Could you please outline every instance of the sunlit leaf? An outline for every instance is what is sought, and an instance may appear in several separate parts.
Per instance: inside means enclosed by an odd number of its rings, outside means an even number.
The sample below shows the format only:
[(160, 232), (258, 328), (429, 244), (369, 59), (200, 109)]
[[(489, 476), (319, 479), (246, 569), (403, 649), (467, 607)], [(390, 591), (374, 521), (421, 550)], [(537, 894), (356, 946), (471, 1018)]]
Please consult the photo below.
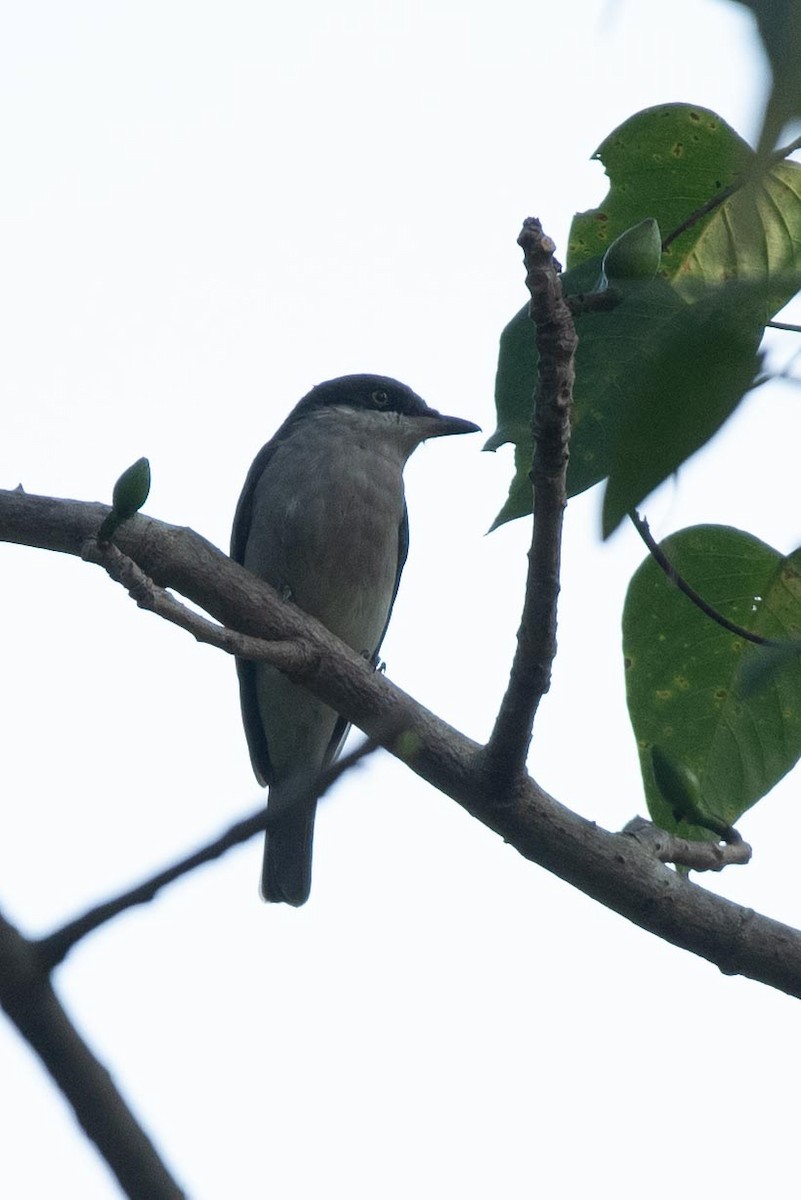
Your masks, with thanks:
[(698, 286), (720, 284), (736, 279), (778, 280), (770, 316), (784, 306), (800, 287), (797, 274), (801, 269), (801, 164), (783, 161), (755, 180), (747, 180), (757, 161), (754, 151), (715, 113), (697, 106), (674, 104), (644, 110), (620, 125), (601, 145), (593, 156), (603, 162), (610, 180), (610, 190), (599, 208), (575, 215), (569, 237), (568, 266), (573, 267), (602, 253), (624, 231), (647, 217), (655, 217), (665, 238), (723, 190), (745, 180), (729, 197), (673, 240), (662, 255), (661, 273), (692, 300), (698, 293)]
[[(759, 365), (756, 349), (766, 322), (801, 287), (801, 166), (783, 161), (758, 181), (750, 180), (672, 241), (662, 257), (660, 277), (628, 294), (614, 311), (580, 315), (568, 494), (573, 496), (610, 475), (603, 527), (608, 534), (626, 513), (712, 436), (743, 398)], [(674, 104), (646, 110), (621, 125), (596, 151), (610, 175), (610, 192), (600, 208), (575, 216), (563, 288), (572, 295), (598, 287), (601, 258), (620, 233), (654, 217), (664, 233), (676, 229), (704, 204), (744, 178), (756, 162), (754, 152), (718, 115), (697, 106)], [(487, 449), (512, 441), (517, 449), (509, 497), (494, 524), (531, 513), (532, 398), (537, 384), (537, 355), (532, 326), (523, 309), (506, 327), (501, 339), (496, 386), (497, 429)]]

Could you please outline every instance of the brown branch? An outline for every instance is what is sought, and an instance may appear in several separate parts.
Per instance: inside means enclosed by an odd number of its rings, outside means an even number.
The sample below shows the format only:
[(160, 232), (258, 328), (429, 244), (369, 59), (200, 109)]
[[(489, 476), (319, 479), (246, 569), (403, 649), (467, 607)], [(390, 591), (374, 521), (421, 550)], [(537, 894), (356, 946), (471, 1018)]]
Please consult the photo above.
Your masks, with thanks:
[[(630, 836), (606, 831), (558, 803), (528, 777), (521, 778), (500, 804), (491, 778), (484, 773), (480, 747), (414, 701), (324, 629), (192, 531), (169, 526), (140, 515), (125, 524), (116, 536), (122, 550), (163, 586), (175, 588), (222, 623), (268, 639), (282, 638), (309, 644), (309, 664), (296, 679), (407, 764), (414, 771), (511, 844), (523, 855), (644, 929), (711, 962), (728, 974), (741, 974), (801, 999), (801, 933), (705, 890), (659, 862)], [(97, 531), (108, 507), (0, 491), (0, 539), (80, 555), (82, 544)]]
[(535, 448), (531, 476), (534, 495), (532, 541), (528, 556), (528, 574), (518, 642), (509, 680), (486, 751), (485, 768), (502, 794), (524, 770), (535, 716), (541, 698), (549, 688), (556, 647), (557, 600), (559, 591), (562, 523), (566, 499), (566, 478), (575, 353), (577, 340), (571, 312), (563, 297), (554, 244), (536, 219), (526, 219), (518, 241), (524, 250), (532, 318), (539, 357), (537, 394), (534, 400), (533, 435)]
[(24, 937), (0, 914), (0, 1003), (11, 1021), (36, 1052), (73, 1109), (80, 1124), (110, 1167), (124, 1193), (135, 1200), (147, 1197), (153, 1200), (177, 1200), (185, 1194), (171, 1176), (143, 1129), (139, 1125), (117, 1089), (109, 1073), (93, 1054), (74, 1027), (53, 989), (36, 945)]
[[(109, 1077), (70, 1022), (49, 982), (49, 976), (79, 941), (124, 911), (152, 900), (162, 888), (270, 827), (267, 812), (263, 809), (230, 827), (223, 835), (134, 888), (90, 910), (42, 939), (28, 941), (0, 915), (0, 1004), (35, 1051), (73, 1107), (82, 1126), (110, 1167), (128, 1196), (175, 1200), (183, 1195)], [(369, 739), (319, 775), (313, 786), (318, 800), (346, 773), (377, 747)]]
[[(392, 685), (367, 662), (294, 605), (281, 600), (277, 593), (192, 530), (163, 523), (139, 514), (125, 523), (115, 535), (116, 545), (159, 586), (177, 591), (227, 627), (269, 642), (287, 642), (305, 647), (291, 676), (329, 703), (381, 745), (407, 761), (428, 761), (433, 772), (442, 772), (451, 733), (450, 727)], [(87, 540), (94, 536), (109, 509), (106, 505), (56, 499), (0, 490), (0, 539), (80, 556)], [(416, 736), (404, 737), (404, 731), (412, 731)], [(478, 752), (476, 743), (464, 742)]]
[[(257, 834), (269, 830), (270, 820), (266, 808), (262, 807), (256, 813), (233, 824), (224, 833), (196, 851), (114, 898), (91, 909), (35, 943), (41, 963), (49, 972), (58, 966), (79, 941), (112, 919), (133, 907), (152, 901), (163, 888), (202, 866), (210, 863)], [(298, 803), (304, 803), (312, 790), (317, 801), (346, 773), (378, 747), (369, 739), (321, 773), (309, 788), (296, 798)]]
[(277, 668), (289, 672), (298, 671), (308, 664), (308, 652), (304, 643), (289, 640), (271, 642), (239, 633), (208, 620), (182, 604), (156, 583), (131, 559), (112, 543), (90, 538), (84, 544), (80, 555), (84, 560), (102, 566), (113, 580), (121, 584), (141, 609), (149, 611), (192, 634), (197, 641), (221, 649), (230, 655), (252, 660), (266, 661)]

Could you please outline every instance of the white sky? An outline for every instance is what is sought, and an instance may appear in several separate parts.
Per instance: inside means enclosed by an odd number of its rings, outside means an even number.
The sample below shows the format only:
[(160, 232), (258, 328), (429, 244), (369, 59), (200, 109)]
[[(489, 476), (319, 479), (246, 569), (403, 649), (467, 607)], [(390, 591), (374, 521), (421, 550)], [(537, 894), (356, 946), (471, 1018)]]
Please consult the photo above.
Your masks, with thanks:
[[(300, 396), (321, 379), (362, 369), (399, 376), (439, 408), (493, 427), (493, 383), (499, 331), (526, 298), (517, 235), (523, 216), (537, 214), (563, 250), (572, 213), (600, 202), (607, 184), (590, 153), (629, 114), (654, 103), (683, 100), (714, 108), (749, 139), (758, 129), (764, 74), (745, 9), (722, 2), (424, 3), (105, 2), (37, 0), (0, 10), (0, 309), (4, 411), (0, 486), (105, 501), (121, 468), (147, 453), (155, 476), (147, 513), (194, 528), (225, 548), (236, 498), (251, 458)], [(540, 871), (386, 756), (349, 777), (319, 815), (312, 900), (300, 911), (263, 906), (256, 897), (261, 847), (255, 842), (86, 941), (56, 975), (58, 992), (194, 1198), (426, 1197), (671, 1197), (688, 1177), (695, 1195), (790, 1195), (797, 1176), (797, 1114), (787, 1098), (801, 1067), (797, 1003), (662, 944)], [(99, 570), (65, 558), (3, 546), (4, 664), (0, 904), (29, 933), (42, 932), (199, 844), (260, 802), (241, 732), (233, 664), (137, 609)], [(523, 523), (483, 536), (505, 494), (512, 454), (481, 455), (478, 437), (424, 447), (406, 471), (413, 546), (384, 653), (390, 677), (471, 737), (485, 738), (505, 683), (519, 612), (528, 531)], [(600, 546), (597, 494), (570, 504), (556, 681), (538, 722), (532, 770), (562, 801), (613, 829), (644, 807), (624, 702), (618, 622), (627, 580), (643, 553), (632, 531)], [(647, 506), (659, 535), (700, 520), (739, 524), (787, 552), (801, 541), (797, 504), (798, 391), (760, 390), (723, 436)], [(46, 1077), (10, 1028), (0, 1027), (0, 1192), (18, 1200), (59, 1194), (99, 1200), (119, 1194)], [(756, 851), (753, 865), (711, 880), (710, 886), (787, 922), (801, 925), (794, 778), (740, 824)]]

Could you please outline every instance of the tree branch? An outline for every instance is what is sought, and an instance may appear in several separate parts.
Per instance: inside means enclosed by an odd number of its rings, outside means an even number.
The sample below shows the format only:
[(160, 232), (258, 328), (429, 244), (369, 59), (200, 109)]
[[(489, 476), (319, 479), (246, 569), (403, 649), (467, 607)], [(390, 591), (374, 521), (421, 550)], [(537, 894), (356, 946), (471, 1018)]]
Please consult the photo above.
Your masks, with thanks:
[[(218, 857), (255, 834), (267, 830), (270, 822), (265, 808), (232, 826), (220, 837), (132, 889), (94, 908), (40, 940), (28, 940), (0, 915), (0, 1003), (23, 1037), (28, 1041), (74, 1109), (80, 1123), (114, 1173), (124, 1191), (136, 1200), (143, 1195), (158, 1200), (176, 1200), (184, 1195), (169, 1173), (105, 1070), (80, 1037), (61, 1006), (48, 977), (79, 941), (124, 911), (153, 899), (163, 887)], [(313, 786), (318, 800), (346, 773), (377, 747), (368, 740), (320, 774)]]
[[(323, 628), (196, 534), (139, 515), (125, 524), (115, 535), (120, 548), (161, 585), (176, 589), (223, 623), (258, 637), (304, 642), (310, 651), (301, 670), (293, 677), (517, 849), (523, 855), (642, 928), (715, 964), (727, 974), (740, 974), (801, 998), (801, 933), (705, 890), (658, 862), (634, 838), (601, 829), (555, 801), (533, 780), (524, 776), (500, 802), (491, 777), (484, 770), (481, 748), (409, 697)], [(108, 507), (0, 491), (0, 539), (80, 555), (82, 544), (97, 531)]]
[[(35, 943), (41, 965), (49, 972), (58, 966), (79, 941), (128, 909), (152, 901), (163, 888), (194, 870), (215, 860), (234, 847), (269, 829), (270, 821), (266, 808), (262, 807), (249, 817), (235, 823), (221, 835), (176, 863), (114, 898), (95, 907)], [(303, 795), (296, 796), (296, 802), (303, 803), (311, 790), (318, 800), (345, 774), (376, 748), (376, 744), (368, 739), (353, 751), (330, 766), (318, 776), (312, 789), (305, 789)]]
[(163, 1164), (150, 1140), (139, 1125), (117, 1089), (109, 1073), (96, 1058), (76, 1030), (56, 996), (35, 944), (27, 940), (0, 914), (0, 1003), (11, 1021), (36, 1052), (71, 1105), (82, 1127), (112, 1170), (125, 1194), (135, 1200), (178, 1200), (185, 1195)]
[(774, 320), (770, 320), (766, 323), (766, 327), (784, 331), (789, 331), (797, 333), (801, 333), (801, 325), (789, 323)]
[(635, 838), (661, 862), (675, 864), (697, 871), (719, 871), (729, 865), (746, 865), (752, 858), (752, 849), (732, 827), (728, 831), (729, 837), (723, 845), (720, 841), (698, 841), (681, 838), (638, 816), (629, 821), (622, 832)]
[(149, 611), (192, 634), (198, 642), (211, 645), (237, 657), (267, 662), (279, 669), (289, 672), (301, 670), (306, 658), (306, 650), (303, 643), (290, 641), (268, 641), (239, 633), (208, 620), (179, 602), (162, 587), (158, 585), (131, 559), (112, 543), (90, 538), (84, 544), (80, 555), (84, 560), (102, 566), (113, 580), (121, 584), (140, 608)]
[[(479, 746), (465, 738), (460, 741), (468, 761), (451, 761), (451, 740), (456, 731), (414, 701), (318, 623), (192, 530), (174, 526), (137, 514), (115, 533), (115, 545), (158, 585), (181, 593), (226, 627), (270, 643), (289, 643), (303, 648), (290, 675), (338, 711), (380, 745), (420, 770), (430, 773), (433, 784), (445, 791), (454, 769), (462, 787), (462, 773), (471, 771)], [(84, 544), (93, 537), (109, 510), (107, 505), (56, 499), (0, 490), (0, 540), (81, 556)]]
[(528, 574), (517, 647), (508, 683), (486, 751), (485, 764), (499, 791), (504, 792), (524, 770), (535, 716), (540, 700), (550, 687), (551, 669), (556, 650), (556, 619), (559, 588), (563, 515), (566, 504), (566, 478), (575, 353), (578, 342), (572, 315), (563, 295), (552, 240), (545, 235), (538, 220), (528, 218), (517, 242), (523, 247), (527, 272), (526, 282), (531, 295), (529, 310), (534, 325), (539, 361), (532, 430), (535, 448), (531, 476), (534, 494), (532, 540), (528, 556)]

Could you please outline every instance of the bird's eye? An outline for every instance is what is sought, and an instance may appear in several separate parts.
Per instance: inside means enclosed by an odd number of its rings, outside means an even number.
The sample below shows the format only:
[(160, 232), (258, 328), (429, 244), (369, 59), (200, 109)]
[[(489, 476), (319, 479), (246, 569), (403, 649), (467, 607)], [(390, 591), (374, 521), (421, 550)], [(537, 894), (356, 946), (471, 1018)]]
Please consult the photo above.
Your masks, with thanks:
[(377, 408), (385, 408), (389, 402), (389, 397), (387, 392), (382, 390), (377, 390), (372, 393), (371, 399)]

